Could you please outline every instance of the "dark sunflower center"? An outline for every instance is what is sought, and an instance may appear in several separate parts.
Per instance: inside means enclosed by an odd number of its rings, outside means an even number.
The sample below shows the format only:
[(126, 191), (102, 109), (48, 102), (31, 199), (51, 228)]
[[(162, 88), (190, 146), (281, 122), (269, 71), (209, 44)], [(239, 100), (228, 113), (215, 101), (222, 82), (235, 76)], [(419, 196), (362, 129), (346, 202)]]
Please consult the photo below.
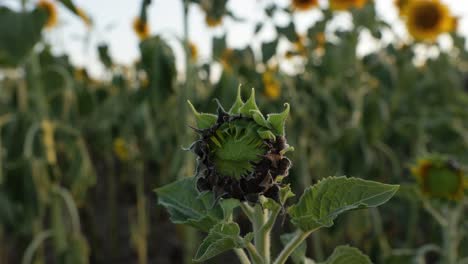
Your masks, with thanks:
[(424, 182), (424, 187), (426, 191), (436, 196), (443, 196), (456, 194), (462, 185), (462, 178), (458, 172), (447, 168), (432, 167), (427, 170)]
[(232, 177), (236, 179), (240, 179), (242, 175), (246, 175), (254, 170), (255, 163), (261, 160), (262, 155), (266, 154), (266, 147), (257, 132), (258, 126), (252, 121), (240, 119), (222, 124), (209, 139), (210, 157), (217, 172), (224, 176)]
[(442, 17), (442, 16), (438, 7), (430, 3), (426, 3), (428, 4), (423, 5), (416, 10), (414, 20), (417, 27), (424, 30), (433, 30), (439, 23)]

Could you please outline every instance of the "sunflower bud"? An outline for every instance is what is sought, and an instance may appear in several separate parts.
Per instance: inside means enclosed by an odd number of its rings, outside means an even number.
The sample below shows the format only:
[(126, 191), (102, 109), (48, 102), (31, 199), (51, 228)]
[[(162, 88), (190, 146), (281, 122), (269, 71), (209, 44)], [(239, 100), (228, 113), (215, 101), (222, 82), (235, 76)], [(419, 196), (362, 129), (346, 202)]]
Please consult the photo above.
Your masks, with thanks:
[(189, 101), (189, 105), (195, 115), (197, 126), (196, 131), (199, 135), (199, 139), (193, 143), (190, 148), (197, 156), (198, 167), (196, 172), (197, 182), (197, 187), (200, 192), (207, 191), (213, 192), (216, 198), (233, 198), (256, 203), (261, 195), (277, 200), (282, 179), (287, 175), (292, 162), (283, 154), (293, 149), (287, 143), (284, 131), (285, 121), (289, 113), (289, 105), (285, 104), (286, 109), (282, 113), (270, 114), (265, 117), (258, 108), (255, 101), (255, 92), (253, 88), (250, 97), (245, 103), (241, 97), (239, 88), (236, 100), (228, 112), (217, 100), (218, 106), (217, 114), (199, 113)]
[(463, 198), (464, 192), (464, 173), (458, 163), (446, 157), (438, 156), (433, 155), (419, 160), (411, 169), (412, 174), (416, 177), (422, 193), (431, 198), (441, 198), (455, 200), (459, 200)]

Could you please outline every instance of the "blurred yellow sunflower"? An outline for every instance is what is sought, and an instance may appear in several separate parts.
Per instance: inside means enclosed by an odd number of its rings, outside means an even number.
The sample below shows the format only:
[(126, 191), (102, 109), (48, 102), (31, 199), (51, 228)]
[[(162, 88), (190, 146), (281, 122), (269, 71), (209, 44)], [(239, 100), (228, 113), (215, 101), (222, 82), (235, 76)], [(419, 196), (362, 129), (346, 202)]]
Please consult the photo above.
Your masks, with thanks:
[(411, 0), (394, 0), (394, 3), (397, 8), (400, 15), (401, 16), (403, 16), (404, 15), (404, 11), (408, 4)]
[(292, 0), (292, 7), (296, 10), (303, 11), (311, 9), (317, 6), (318, 6), (318, 0)]
[(128, 161), (130, 155), (128, 145), (126, 141), (123, 138), (119, 137), (115, 139), (113, 143), (113, 149), (114, 153), (120, 161)]
[(48, 18), (45, 25), (46, 28), (50, 28), (54, 27), (57, 23), (58, 19), (57, 10), (56, 6), (51, 2), (47, 0), (40, 0), (37, 5), (40, 8), (45, 10), (48, 16)]
[(149, 26), (147, 22), (148, 21), (144, 21), (139, 17), (138, 17), (134, 20), (133, 24), (133, 28), (135, 33), (136, 33), (140, 40), (143, 40), (149, 37), (150, 32), (149, 31)]
[(211, 28), (219, 26), (222, 22), (222, 17), (216, 18), (218, 17), (213, 17), (207, 14), (205, 18), (205, 23), (209, 26), (207, 27), (211, 27)]
[(454, 200), (459, 200), (463, 198), (464, 192), (464, 172), (456, 163), (448, 159), (436, 156), (419, 159), (416, 164), (411, 169), (412, 174), (416, 177), (422, 193), (427, 196), (433, 198), (444, 198)]
[(341, 11), (343, 10), (347, 10), (353, 8), (362, 8), (367, 2), (367, 0), (330, 0), (330, 8), (333, 10)]
[(198, 57), (198, 49), (196, 45), (192, 42), (189, 42), (188, 45), (189, 49), (190, 57), (192, 61), (196, 61)]
[(452, 30), (454, 23), (454, 19), (446, 5), (437, 0), (410, 0), (404, 10), (407, 29), (414, 39), (421, 41), (433, 41), (441, 34)]
[(275, 100), (279, 98), (281, 94), (281, 85), (279, 81), (276, 77), (275, 74), (275, 70), (271, 69), (267, 69), (262, 75), (262, 79), (264, 87), (264, 93), (266, 97), (272, 100)]
[(224, 50), (221, 55), (220, 58), (221, 65), (222, 65), (224, 70), (230, 71), (232, 70), (232, 66), (231, 65), (234, 53), (234, 50), (230, 48), (228, 48)]

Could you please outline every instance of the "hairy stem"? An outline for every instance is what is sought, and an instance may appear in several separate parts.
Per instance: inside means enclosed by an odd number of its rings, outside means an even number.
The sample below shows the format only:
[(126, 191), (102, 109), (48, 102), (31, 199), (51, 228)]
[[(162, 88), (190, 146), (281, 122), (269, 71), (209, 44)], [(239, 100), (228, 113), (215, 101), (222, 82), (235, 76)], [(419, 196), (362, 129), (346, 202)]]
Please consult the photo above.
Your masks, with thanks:
[(238, 257), (241, 264), (251, 264), (251, 263), (247, 255), (243, 249), (239, 248), (235, 248), (234, 251)]
[(257, 250), (255, 246), (251, 243), (248, 243), (246, 248), (248, 251), (252, 260), (253, 264), (266, 264), (264, 260)]
[(295, 235), (286, 246), (285, 246), (276, 259), (273, 263), (274, 264), (284, 264), (287, 260), (288, 258), (293, 252), (310, 234), (316, 230), (315, 228), (314, 230), (308, 231), (297, 230)]
[(263, 228), (267, 222), (268, 214), (269, 213), (267, 209), (263, 209), (261, 205), (257, 204), (254, 208), (253, 223), (252, 221), (253, 226), (254, 238), (255, 247), (264, 260), (266, 264), (270, 263), (270, 229)]
[(448, 218), (446, 220), (447, 225), (443, 226), (443, 230), (444, 252), (447, 264), (456, 264), (458, 259), (458, 249), (460, 240), (458, 226), (461, 214), (463, 211), (463, 207), (464, 206), (460, 205), (452, 209), (448, 209)]

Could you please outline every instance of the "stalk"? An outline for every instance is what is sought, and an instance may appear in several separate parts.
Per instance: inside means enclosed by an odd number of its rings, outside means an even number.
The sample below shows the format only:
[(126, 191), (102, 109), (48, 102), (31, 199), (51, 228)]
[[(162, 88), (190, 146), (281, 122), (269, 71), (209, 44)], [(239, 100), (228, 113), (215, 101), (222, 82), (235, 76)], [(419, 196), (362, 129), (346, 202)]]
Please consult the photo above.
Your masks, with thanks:
[(442, 228), (443, 236), (443, 244), (444, 252), (447, 264), (456, 264), (458, 259), (458, 249), (460, 240), (458, 226), (461, 214), (463, 210), (462, 204), (457, 206), (457, 207), (453, 209), (449, 209), (448, 217), (447, 220), (447, 224)]
[(286, 263), (286, 262), (289, 257), (294, 251), (310, 234), (316, 230), (315, 228), (314, 230), (308, 231), (297, 230), (295, 235), (291, 240), (283, 249), (276, 259), (273, 263), (274, 264), (282, 264)]
[(241, 264), (251, 264), (251, 263), (247, 255), (243, 249), (239, 248), (235, 248), (234, 251), (238, 257)]
[(263, 228), (265, 225), (268, 219), (269, 210), (263, 208), (257, 203), (254, 208), (253, 223), (252, 221), (254, 235), (254, 239), (255, 247), (260, 255), (264, 260), (266, 264), (270, 263), (270, 232), (267, 228)]
[(136, 181), (137, 203), (137, 212), (138, 234), (137, 246), (138, 262), (140, 264), (144, 264), (148, 263), (147, 254), (147, 239), (148, 229), (146, 211), (146, 200), (144, 190), (144, 177), (142, 168), (141, 163), (139, 163)]

